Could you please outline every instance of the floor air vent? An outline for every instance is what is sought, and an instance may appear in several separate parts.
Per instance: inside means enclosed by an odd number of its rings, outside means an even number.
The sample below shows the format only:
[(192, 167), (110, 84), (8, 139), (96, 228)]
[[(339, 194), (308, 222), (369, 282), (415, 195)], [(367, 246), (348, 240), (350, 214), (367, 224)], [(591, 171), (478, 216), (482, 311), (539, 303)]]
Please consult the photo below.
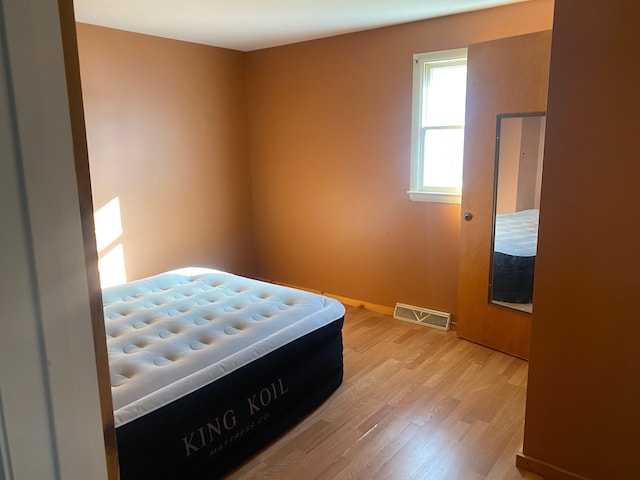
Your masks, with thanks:
[(413, 306), (397, 303), (394, 310), (394, 318), (419, 324), (442, 330), (449, 330), (450, 326), (450, 314), (443, 312)]

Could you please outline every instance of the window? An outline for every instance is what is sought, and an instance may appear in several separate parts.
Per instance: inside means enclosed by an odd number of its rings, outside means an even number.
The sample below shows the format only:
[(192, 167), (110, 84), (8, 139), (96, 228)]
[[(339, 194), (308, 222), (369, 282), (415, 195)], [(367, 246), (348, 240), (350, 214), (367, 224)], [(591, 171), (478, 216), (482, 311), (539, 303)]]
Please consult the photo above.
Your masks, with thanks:
[(459, 49), (430, 53), (414, 54), (412, 135), (411, 156), (411, 183), (409, 193), (411, 200), (446, 203), (460, 203), (462, 180), (462, 169), (466, 89), (467, 49)]

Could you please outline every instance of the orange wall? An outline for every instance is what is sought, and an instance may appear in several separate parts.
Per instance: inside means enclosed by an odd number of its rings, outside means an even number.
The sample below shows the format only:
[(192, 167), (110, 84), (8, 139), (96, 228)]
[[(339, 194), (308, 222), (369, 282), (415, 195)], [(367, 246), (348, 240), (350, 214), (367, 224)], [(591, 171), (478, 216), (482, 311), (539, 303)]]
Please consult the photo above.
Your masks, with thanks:
[(522, 143), (518, 179), (518, 190), (517, 211), (528, 209), (539, 208), (536, 202), (536, 179), (542, 157), (540, 146), (545, 144), (542, 139), (544, 125), (541, 117), (530, 117), (523, 119)]
[(412, 54), (421, 52), (462, 47), (474, 43), (552, 28), (552, 0), (535, 0), (516, 5), (257, 51), (248, 54), (248, 95), (250, 110), (250, 140), (256, 244), (260, 276), (295, 285), (318, 289), (387, 306), (402, 302), (456, 312), (457, 292), (460, 206), (411, 202), (406, 193), (409, 184)]
[(518, 178), (520, 158), (520, 150), (522, 142), (522, 118), (518, 117), (506, 117), (501, 119), (500, 128), (500, 143), (498, 173), (498, 180), (496, 204), (496, 214), (507, 214), (516, 212), (516, 202), (518, 191)]
[(640, 337), (640, 309), (638, 301), (640, 258), (637, 252), (640, 227), (636, 214), (640, 173), (639, 99), (640, 67), (638, 59), (640, 4), (631, 0), (557, 0), (553, 36), (538, 250), (524, 448), (524, 455), (592, 479), (610, 480), (640, 478), (640, 457), (638, 453), (640, 381), (640, 357), (637, 350)]
[(250, 181), (246, 134), (245, 55), (239, 52), (80, 24), (77, 28), (95, 210), (99, 209), (116, 196), (120, 200), (123, 234), (121, 238), (129, 280), (185, 265), (208, 265), (247, 274), (253, 270)]

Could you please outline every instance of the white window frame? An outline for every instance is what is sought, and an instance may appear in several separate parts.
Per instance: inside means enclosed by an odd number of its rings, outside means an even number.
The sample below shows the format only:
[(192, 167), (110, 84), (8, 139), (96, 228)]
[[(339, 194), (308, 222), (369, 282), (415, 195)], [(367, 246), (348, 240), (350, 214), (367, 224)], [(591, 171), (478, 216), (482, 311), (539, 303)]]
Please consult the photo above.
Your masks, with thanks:
[[(436, 67), (462, 65), (467, 65), (467, 48), (462, 48), (428, 53), (414, 54), (413, 59), (413, 79), (412, 112), (411, 155), (411, 167), (409, 197), (414, 201), (461, 204), (461, 188), (455, 187), (446, 187), (424, 186), (423, 181), (424, 160), (423, 162), (424, 139), (422, 123), (424, 96), (427, 87), (424, 83), (428, 81), (425, 65)], [(464, 129), (464, 125), (454, 127)]]

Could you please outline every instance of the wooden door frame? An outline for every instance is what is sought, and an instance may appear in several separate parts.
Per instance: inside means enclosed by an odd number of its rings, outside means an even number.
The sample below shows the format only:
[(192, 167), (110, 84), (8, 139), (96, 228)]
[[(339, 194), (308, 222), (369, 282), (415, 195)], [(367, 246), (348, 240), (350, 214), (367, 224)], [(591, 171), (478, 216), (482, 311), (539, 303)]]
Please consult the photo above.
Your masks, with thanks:
[(75, 17), (72, 0), (58, 0), (63, 51), (68, 92), (75, 166), (86, 269), (95, 355), (105, 450), (109, 480), (117, 480), (119, 476), (118, 457), (110, 379), (102, 296), (98, 267), (98, 254), (95, 236), (94, 212), (90, 177), (88, 152), (81, 81)]

